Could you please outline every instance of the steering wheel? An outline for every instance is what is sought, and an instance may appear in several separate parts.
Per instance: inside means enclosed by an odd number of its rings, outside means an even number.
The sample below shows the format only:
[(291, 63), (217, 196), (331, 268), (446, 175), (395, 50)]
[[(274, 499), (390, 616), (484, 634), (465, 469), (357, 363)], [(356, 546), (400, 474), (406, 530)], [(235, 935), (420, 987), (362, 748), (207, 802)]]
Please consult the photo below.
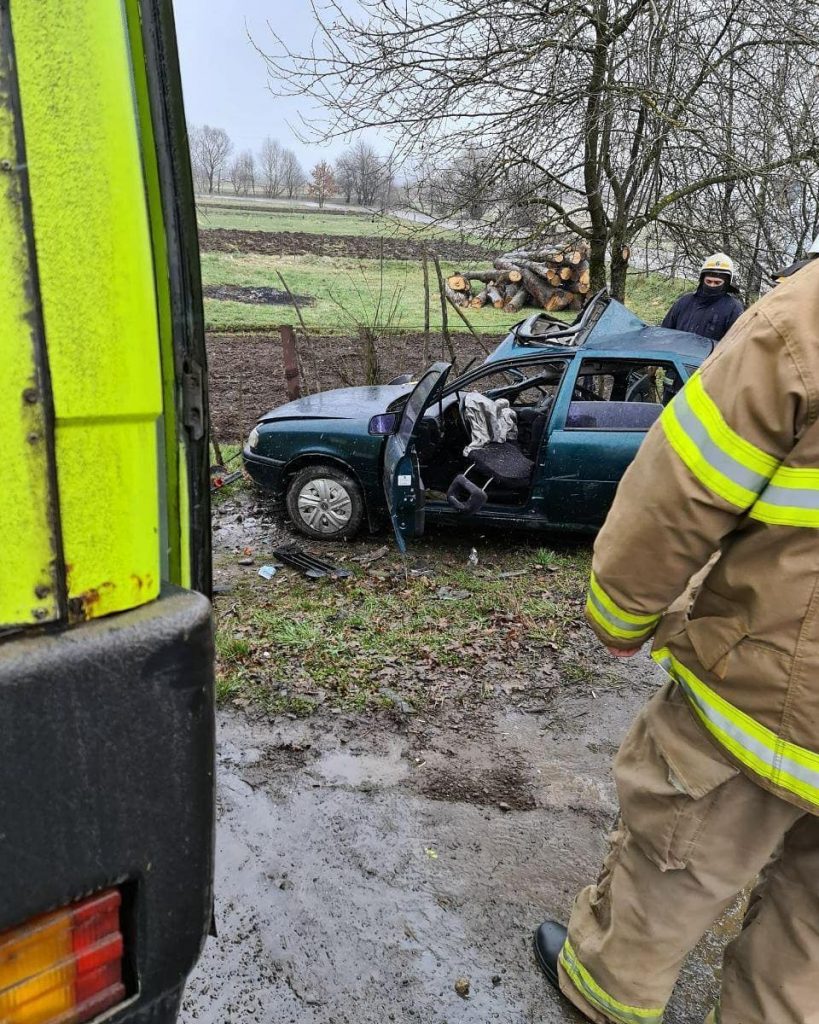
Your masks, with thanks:
[[(646, 373), (630, 384), (626, 391), (625, 398), (625, 402), (636, 401), (648, 401), (648, 394), (644, 397), (639, 396), (639, 390), (649, 384), (652, 379), (651, 373)], [(635, 399), (635, 394), (639, 397)]]
[(574, 386), (574, 393), (573, 398), (579, 394), (580, 398), (590, 401), (606, 401), (606, 399), (600, 396), (592, 390), (576, 383)]

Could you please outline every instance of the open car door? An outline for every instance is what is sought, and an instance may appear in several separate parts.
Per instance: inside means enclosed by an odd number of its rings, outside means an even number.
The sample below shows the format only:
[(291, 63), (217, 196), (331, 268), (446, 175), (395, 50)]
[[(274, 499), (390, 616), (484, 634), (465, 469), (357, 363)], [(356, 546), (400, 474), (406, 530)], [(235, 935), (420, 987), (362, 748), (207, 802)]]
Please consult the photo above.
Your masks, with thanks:
[(399, 550), (405, 552), (407, 539), (422, 535), (424, 527), (424, 492), (414, 440), (417, 427), (426, 410), (441, 397), (452, 364), (436, 362), (426, 370), (406, 402), (396, 431), (387, 438), (384, 459), (383, 482), (386, 499)]

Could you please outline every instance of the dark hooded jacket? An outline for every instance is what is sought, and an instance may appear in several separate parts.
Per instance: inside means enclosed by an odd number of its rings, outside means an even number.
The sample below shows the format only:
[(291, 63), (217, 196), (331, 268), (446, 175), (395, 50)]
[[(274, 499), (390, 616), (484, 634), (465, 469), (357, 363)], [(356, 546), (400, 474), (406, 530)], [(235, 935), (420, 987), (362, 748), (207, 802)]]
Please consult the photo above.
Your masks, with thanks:
[(743, 306), (737, 297), (729, 291), (724, 291), (714, 295), (705, 294), (701, 284), (695, 292), (682, 295), (671, 307), (662, 322), (662, 327), (693, 333), (720, 341), (743, 312)]

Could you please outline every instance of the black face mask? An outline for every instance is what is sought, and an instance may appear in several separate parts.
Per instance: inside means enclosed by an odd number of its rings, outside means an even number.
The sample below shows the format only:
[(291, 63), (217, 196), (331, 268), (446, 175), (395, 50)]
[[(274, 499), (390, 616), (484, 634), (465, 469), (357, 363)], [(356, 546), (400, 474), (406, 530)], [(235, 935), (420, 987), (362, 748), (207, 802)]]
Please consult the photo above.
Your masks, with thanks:
[(703, 282), (700, 286), (701, 293), (706, 297), (711, 298), (717, 298), (727, 293), (727, 284), (724, 282), (717, 286), (713, 286), (707, 285)]

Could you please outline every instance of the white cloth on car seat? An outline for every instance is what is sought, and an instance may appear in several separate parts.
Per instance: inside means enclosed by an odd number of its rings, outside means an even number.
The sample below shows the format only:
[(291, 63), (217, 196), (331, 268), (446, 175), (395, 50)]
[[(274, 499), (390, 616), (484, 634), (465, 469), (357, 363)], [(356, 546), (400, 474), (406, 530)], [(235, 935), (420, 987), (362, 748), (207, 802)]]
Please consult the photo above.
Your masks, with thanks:
[(470, 432), (471, 440), (464, 450), (464, 455), (468, 456), (473, 450), (480, 448), (491, 442), (501, 443), (517, 439), (518, 433), (516, 413), (510, 408), (509, 400), (503, 399), (493, 400), (477, 392), (465, 393), (462, 403), (463, 416)]

